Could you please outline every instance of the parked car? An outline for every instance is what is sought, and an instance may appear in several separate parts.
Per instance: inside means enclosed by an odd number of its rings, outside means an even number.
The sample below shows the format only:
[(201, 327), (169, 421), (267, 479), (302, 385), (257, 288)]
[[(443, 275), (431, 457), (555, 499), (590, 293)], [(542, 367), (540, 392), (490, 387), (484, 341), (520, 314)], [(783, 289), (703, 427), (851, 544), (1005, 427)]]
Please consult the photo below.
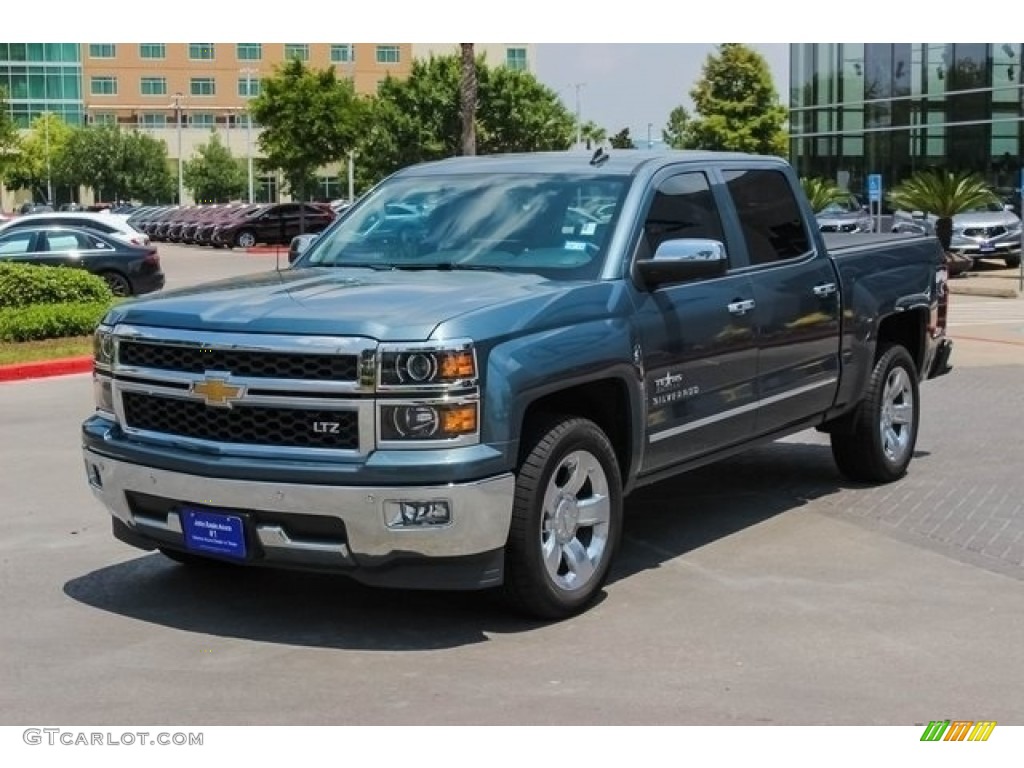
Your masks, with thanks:
[(212, 243), (212, 237), (216, 228), (227, 224), (232, 221), (252, 214), (256, 211), (266, 209), (270, 204), (258, 203), (242, 205), (224, 209), (212, 218), (203, 220), (197, 227), (193, 239), (196, 244), (203, 245), (212, 245), (216, 248), (226, 247), (226, 243)]
[(48, 204), (30, 202), (26, 202), (19, 207), (18, 212), (23, 215), (27, 214), (47, 212), (53, 212), (54, 208)]
[(211, 238), (212, 243), (244, 248), (251, 247), (259, 243), (272, 244), (287, 244), (298, 234), (320, 232), (334, 220), (334, 214), (328, 206), (321, 206), (311, 203), (282, 203), (269, 205), (264, 208), (255, 210), (246, 216), (225, 221), (216, 227)]
[(65, 226), (89, 229), (115, 238), (129, 245), (146, 247), (150, 242), (150, 238), (128, 223), (128, 217), (123, 215), (85, 212), (46, 212), (26, 215), (0, 226), (0, 233), (16, 228), (42, 226)]
[(51, 266), (61, 266), (81, 268), (104, 278), (115, 296), (126, 296), (149, 293), (161, 289), (166, 281), (155, 247), (131, 245), (111, 236), (88, 229), (38, 223), (33, 226), (20, 227), (0, 233), (0, 262), (12, 262)]
[(824, 233), (840, 233), (871, 232), (874, 228), (873, 218), (868, 211), (855, 196), (851, 195), (844, 200), (831, 203), (816, 213), (816, 218), (820, 231)]
[[(953, 232), (950, 250), (955, 253), (970, 257), (975, 260), (987, 258), (1001, 258), (1009, 268), (1019, 266), (1021, 257), (1021, 219), (1003, 203), (991, 203), (953, 216)], [(894, 215), (892, 232), (904, 232), (934, 234), (936, 217), (922, 212), (897, 211)]]

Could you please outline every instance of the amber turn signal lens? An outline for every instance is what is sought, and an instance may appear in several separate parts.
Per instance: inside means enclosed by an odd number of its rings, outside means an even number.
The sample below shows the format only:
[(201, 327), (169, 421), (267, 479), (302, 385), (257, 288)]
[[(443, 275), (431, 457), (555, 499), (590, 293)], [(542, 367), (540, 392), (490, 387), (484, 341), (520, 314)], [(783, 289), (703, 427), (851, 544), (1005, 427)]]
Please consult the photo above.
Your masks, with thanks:
[(469, 351), (461, 351), (459, 352), (448, 352), (441, 356), (441, 364), (440, 375), (443, 380), (456, 379), (474, 378), (476, 374), (473, 354)]
[(441, 411), (442, 423), (442, 432), (447, 436), (470, 434), (477, 430), (477, 408), (475, 404), (469, 404), (446, 408)]

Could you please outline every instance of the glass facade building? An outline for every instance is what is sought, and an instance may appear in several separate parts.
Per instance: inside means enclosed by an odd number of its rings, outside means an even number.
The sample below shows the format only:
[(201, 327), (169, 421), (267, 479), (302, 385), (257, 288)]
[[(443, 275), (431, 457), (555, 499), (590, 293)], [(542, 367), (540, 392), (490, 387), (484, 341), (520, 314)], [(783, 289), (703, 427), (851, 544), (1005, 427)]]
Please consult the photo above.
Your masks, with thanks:
[(935, 167), (976, 172), (995, 187), (1008, 191), (1020, 187), (1023, 109), (1021, 43), (991, 43), (817, 44), (790, 45), (790, 103), (791, 159), (800, 175), (829, 178), (852, 192), (864, 193), (868, 174), (881, 173), (886, 190), (918, 170)]
[(5, 90), (10, 112), (18, 127), (27, 128), (33, 119), (46, 112), (57, 114), (67, 123), (77, 125), (83, 122), (84, 106), (82, 96), (82, 73), (81, 46), (77, 43), (0, 43), (0, 89)]

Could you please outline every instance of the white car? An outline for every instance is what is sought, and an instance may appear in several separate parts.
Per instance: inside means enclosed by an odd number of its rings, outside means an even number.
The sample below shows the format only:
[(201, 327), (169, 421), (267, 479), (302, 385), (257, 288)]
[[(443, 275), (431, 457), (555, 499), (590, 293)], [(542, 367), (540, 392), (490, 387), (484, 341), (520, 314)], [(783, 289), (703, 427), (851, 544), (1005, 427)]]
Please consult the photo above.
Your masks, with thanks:
[(0, 234), (16, 228), (43, 224), (81, 227), (100, 232), (130, 245), (143, 246), (149, 245), (150, 238), (129, 224), (127, 215), (107, 213), (103, 214), (88, 212), (47, 212), (43, 213), (21, 215), (0, 225)]

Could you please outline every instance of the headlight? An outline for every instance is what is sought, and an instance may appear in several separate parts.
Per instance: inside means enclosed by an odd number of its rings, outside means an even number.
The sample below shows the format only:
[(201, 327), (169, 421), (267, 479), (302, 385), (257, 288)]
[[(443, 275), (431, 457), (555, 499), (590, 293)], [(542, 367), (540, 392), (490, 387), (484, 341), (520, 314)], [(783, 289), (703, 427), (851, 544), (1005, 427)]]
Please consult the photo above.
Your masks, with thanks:
[(382, 347), (379, 374), (379, 384), (383, 387), (399, 387), (406, 388), (448, 386), (474, 382), (477, 377), (476, 357), (472, 347), (468, 342), (456, 343), (446, 345), (400, 348)]
[(95, 405), (97, 410), (113, 418), (114, 416), (114, 405), (112, 389), (112, 379), (108, 376), (104, 376), (94, 371), (93, 378), (93, 384)]
[(95, 332), (93, 340), (94, 360), (96, 367), (108, 369), (113, 365), (114, 351), (114, 340), (112, 329), (107, 326), (99, 326)]
[(478, 405), (476, 401), (465, 403), (380, 405), (380, 441), (432, 441), (455, 440), (477, 434), (478, 418)]

